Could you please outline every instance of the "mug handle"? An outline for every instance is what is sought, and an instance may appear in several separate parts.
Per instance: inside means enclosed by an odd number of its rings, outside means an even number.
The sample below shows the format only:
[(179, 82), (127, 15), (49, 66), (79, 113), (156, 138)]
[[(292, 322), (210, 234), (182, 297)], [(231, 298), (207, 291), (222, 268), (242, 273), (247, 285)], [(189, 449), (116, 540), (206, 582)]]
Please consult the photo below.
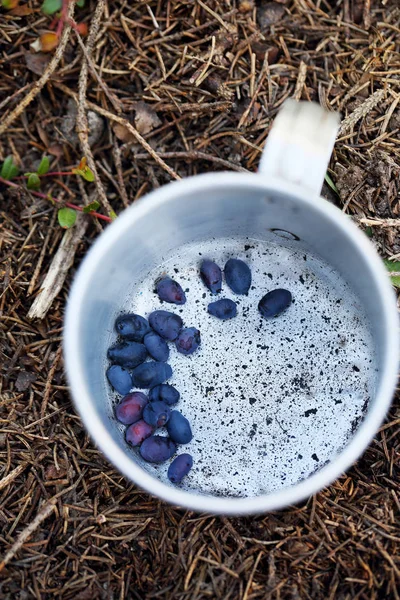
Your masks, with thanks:
[(271, 176), (298, 185), (313, 195), (320, 196), (322, 186), (339, 127), (340, 121), (339, 113), (329, 112), (314, 102), (298, 102), (290, 98), (283, 105), (274, 121), (263, 151), (259, 167), (260, 174), (264, 176)]

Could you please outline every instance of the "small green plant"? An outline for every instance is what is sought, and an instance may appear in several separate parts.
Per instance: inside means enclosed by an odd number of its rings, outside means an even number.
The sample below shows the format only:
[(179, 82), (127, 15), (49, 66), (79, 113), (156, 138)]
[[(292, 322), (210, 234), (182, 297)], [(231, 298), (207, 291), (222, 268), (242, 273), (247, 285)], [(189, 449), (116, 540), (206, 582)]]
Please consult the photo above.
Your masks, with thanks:
[(101, 206), (96, 200), (86, 206), (78, 206), (68, 202), (64, 202), (47, 194), (38, 191), (42, 185), (42, 178), (49, 177), (56, 177), (76, 175), (81, 177), (86, 181), (91, 182), (95, 181), (94, 174), (88, 166), (86, 158), (82, 158), (78, 166), (69, 171), (56, 171), (50, 172), (50, 161), (47, 156), (43, 156), (37, 169), (33, 172), (28, 172), (19, 177), (19, 170), (12, 156), (8, 156), (4, 161), (0, 170), (0, 182), (11, 187), (18, 188), (22, 187), (13, 181), (16, 179), (26, 183), (26, 188), (35, 196), (48, 200), (54, 205), (60, 203), (64, 205), (58, 212), (58, 221), (61, 227), (67, 229), (71, 227), (75, 224), (77, 211), (94, 216), (105, 221), (110, 222), (116, 218), (116, 214), (112, 210), (109, 216), (103, 215), (97, 211)]
[(366, 227), (364, 231), (365, 235), (367, 235), (368, 238), (372, 238), (373, 236), (373, 232), (372, 227)]
[(80, 162), (80, 163), (76, 169), (75, 167), (72, 171), (73, 174), (79, 175), (84, 179), (89, 182), (93, 182), (95, 180), (93, 172), (90, 169), (87, 165), (87, 160), (84, 156)]
[(57, 215), (59, 224), (62, 228), (67, 229), (72, 228), (75, 223), (77, 215), (76, 216), (76, 211), (68, 207), (64, 207), (59, 209)]
[[(75, 2), (78, 7), (84, 8), (86, 0), (44, 0), (41, 6), (41, 10), (44, 15), (50, 16), (54, 16), (52, 21), (49, 26), (50, 31), (42, 33), (30, 46), (37, 52), (52, 52), (58, 46), (65, 23), (67, 23), (83, 36), (87, 35), (88, 29), (86, 23), (78, 23), (68, 19), (68, 7), (71, 2)], [(12, 11), (17, 8), (20, 0), (0, 0), (0, 5), (7, 10)]]
[(41, 7), (41, 10), (44, 14), (48, 15), (52, 15), (61, 10), (63, 4), (62, 0), (44, 0), (44, 1)]
[(96, 201), (93, 201), (93, 202), (83, 208), (83, 212), (87, 214), (91, 213), (95, 211), (100, 207), (100, 203)]
[(25, 175), (28, 177), (27, 184), (27, 188), (30, 190), (39, 190), (41, 185), (41, 181), (40, 178), (37, 173), (30, 173)]
[(7, 10), (12, 10), (18, 6), (19, 2), (19, 0), (1, 0), (1, 6)]
[(5, 160), (3, 164), (0, 172), (0, 176), (5, 179), (8, 180), (12, 180), (18, 175), (19, 171), (18, 167), (15, 165), (14, 161), (13, 156), (8, 156)]
[(396, 261), (384, 260), (384, 262), (389, 273), (392, 285), (395, 287), (400, 289), (400, 262)]
[(332, 190), (339, 196), (339, 193), (337, 188), (335, 184), (329, 174), (330, 173), (326, 173), (325, 177), (325, 181)]
[[(62, 10), (63, 4), (63, 0), (44, 0), (41, 7), (42, 12), (47, 15), (52, 15)], [(85, 0), (76, 0), (76, 5), (82, 9), (85, 5)], [(5, 1), (11, 1), (7, 0)]]
[[(41, 35), (36, 44), (43, 51), (52, 51), (58, 44), (64, 25), (67, 21), (68, 5), (72, 0), (44, 0), (40, 10), (45, 14), (49, 16), (55, 15), (55, 18), (50, 26), (50, 28), (57, 26), (55, 33), (49, 32)], [(83, 36), (87, 35), (87, 27), (86, 23), (76, 23), (72, 21), (68, 23)], [(85, 5), (85, 0), (75, 0), (76, 5), (82, 9)]]

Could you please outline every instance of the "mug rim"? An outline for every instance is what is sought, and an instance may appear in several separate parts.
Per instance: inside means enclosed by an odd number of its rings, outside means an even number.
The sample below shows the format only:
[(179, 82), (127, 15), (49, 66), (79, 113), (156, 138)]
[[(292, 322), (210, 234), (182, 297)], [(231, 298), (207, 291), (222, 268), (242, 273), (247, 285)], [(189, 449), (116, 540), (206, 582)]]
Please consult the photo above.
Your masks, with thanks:
[[(311, 496), (334, 481), (355, 462), (364, 451), (377, 432), (390, 406), (396, 385), (399, 360), (398, 328), (399, 324), (395, 296), (382, 262), (369, 240), (346, 215), (326, 200), (292, 183), (258, 173), (214, 172), (195, 176), (167, 184), (149, 193), (126, 209), (121, 214), (96, 240), (81, 263), (72, 285), (66, 306), (63, 345), (66, 373), (74, 405), (92, 439), (97, 447), (124, 476), (146, 491), (174, 505), (201, 512), (231, 515), (241, 515), (259, 513), (284, 508)], [(209, 192), (228, 187), (262, 190), (266, 193), (276, 192), (290, 196), (307, 207), (311, 207), (327, 219), (335, 222), (345, 236), (350, 237), (368, 264), (383, 305), (384, 335), (387, 359), (382, 370), (381, 383), (375, 399), (358, 429), (343, 451), (317, 472), (296, 484), (264, 495), (242, 498), (220, 497), (191, 492), (167, 485), (143, 470), (114, 440), (105, 425), (98, 416), (85, 381), (84, 370), (80, 356), (79, 321), (80, 309), (91, 279), (101, 264), (102, 258), (114, 244), (118, 242), (118, 238), (139, 219), (147, 215), (173, 197), (186, 195), (195, 191)]]

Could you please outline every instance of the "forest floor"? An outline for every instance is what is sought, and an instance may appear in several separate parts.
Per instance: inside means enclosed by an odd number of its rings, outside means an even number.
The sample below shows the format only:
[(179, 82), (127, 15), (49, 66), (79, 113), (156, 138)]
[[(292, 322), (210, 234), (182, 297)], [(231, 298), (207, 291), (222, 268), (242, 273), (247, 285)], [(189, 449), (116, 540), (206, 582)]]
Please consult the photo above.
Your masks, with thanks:
[[(85, 155), (96, 182), (87, 182), (74, 175), (42, 177), (41, 198), (26, 189), (24, 179), (14, 180), (15, 188), (0, 182), (0, 551), (0, 597), (5, 600), (94, 600), (101, 599), (232, 600), (281, 599), (367, 600), (400, 598), (400, 464), (400, 403), (397, 397), (383, 426), (357, 464), (328, 488), (297, 506), (258, 517), (226, 518), (185, 512), (152, 498), (119, 475), (92, 445), (71, 403), (64, 376), (60, 347), (66, 297), (76, 269), (109, 217), (153, 189), (174, 179), (213, 170), (255, 170), (273, 119), (286, 97), (313, 100), (342, 113), (343, 122), (328, 171), (338, 193), (325, 184), (324, 195), (347, 213), (366, 231), (384, 259), (400, 258), (400, 168), (400, 12), (398, 0), (217, 0), (165, 1), (88, 0), (83, 8), (75, 7), (75, 21), (88, 24), (89, 35), (81, 38), (75, 28), (65, 25), (55, 53), (35, 52), (30, 45), (51, 26), (52, 17), (44, 15), (37, 0), (21, 1), (15, 11), (0, 10), (0, 162), (12, 154), (22, 174), (36, 170), (43, 153), (50, 157), (52, 171), (70, 172)], [(62, 240), (69, 249), (57, 274), (61, 289), (50, 306), (32, 308)], [(81, 206), (98, 200), (97, 212), (107, 219), (84, 215), (67, 233), (57, 223), (57, 207), (46, 196)], [(88, 105), (89, 137), (86, 133), (85, 100)], [(42, 319), (31, 319), (34, 310), (45, 313)]]

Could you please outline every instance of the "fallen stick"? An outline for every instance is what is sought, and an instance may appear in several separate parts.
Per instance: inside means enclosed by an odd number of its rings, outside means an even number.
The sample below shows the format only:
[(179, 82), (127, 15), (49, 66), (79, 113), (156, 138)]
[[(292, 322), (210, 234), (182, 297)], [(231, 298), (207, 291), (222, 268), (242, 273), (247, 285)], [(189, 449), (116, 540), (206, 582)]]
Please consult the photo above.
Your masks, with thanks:
[(76, 225), (66, 231), (58, 249), (52, 261), (48, 272), (44, 280), (40, 290), (29, 310), (28, 315), (28, 319), (43, 319), (47, 313), (53, 301), (62, 288), (68, 272), (73, 262), (77, 248), (85, 233), (89, 221), (80, 215), (77, 215)]
[(27, 463), (23, 463), (18, 466), (5, 477), (4, 478), (0, 480), (0, 490), (1, 490), (11, 483), (15, 479), (23, 472), (27, 465)]
[(8, 551), (0, 563), (0, 573), (4, 568), (16, 554), (27, 540), (45, 519), (54, 511), (57, 500), (57, 497), (54, 497), (45, 504), (38, 513), (35, 518), (21, 533), (15, 542)]

